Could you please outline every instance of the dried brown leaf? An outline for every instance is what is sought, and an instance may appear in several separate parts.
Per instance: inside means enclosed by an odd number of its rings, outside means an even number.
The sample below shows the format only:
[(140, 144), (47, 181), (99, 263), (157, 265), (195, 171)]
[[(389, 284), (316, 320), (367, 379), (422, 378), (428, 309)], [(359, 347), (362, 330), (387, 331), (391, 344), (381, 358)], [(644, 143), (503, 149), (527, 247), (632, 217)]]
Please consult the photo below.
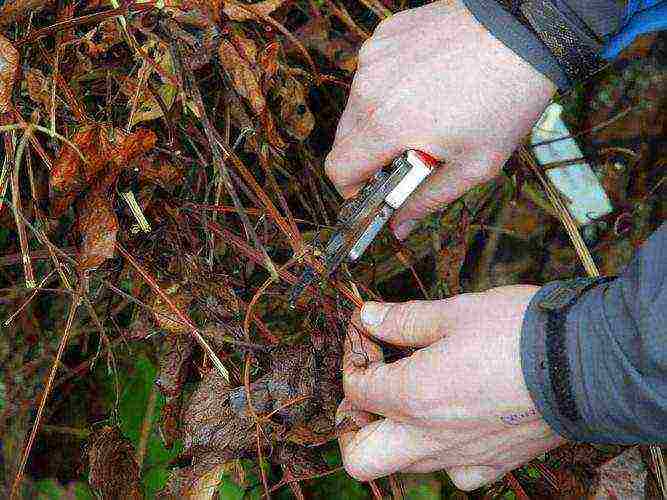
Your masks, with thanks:
[(250, 61), (243, 58), (234, 44), (227, 40), (222, 40), (218, 50), (220, 63), (231, 79), (236, 92), (241, 96), (246, 99), (256, 114), (261, 114), (266, 106), (266, 102), (260, 86), (257, 72), (253, 67)]
[(281, 100), (281, 106), (280, 115), (285, 128), (288, 133), (295, 138), (301, 141), (305, 140), (309, 136), (313, 129), (315, 124), (315, 119), (307, 104), (304, 86), (299, 81), (294, 78), (287, 78), (279, 93)]
[(334, 36), (330, 19), (324, 16), (313, 16), (297, 31), (296, 35), (304, 44), (309, 49), (316, 50), (326, 57), (334, 66), (342, 70), (352, 73), (356, 70), (357, 62), (357, 50), (354, 44), (339, 35)]
[(41, 105), (46, 109), (48, 109), (50, 102), (50, 82), (39, 69), (29, 68), (24, 74), (29, 97), (36, 103)]
[(143, 158), (138, 164), (139, 172), (138, 176), (140, 182), (145, 182), (155, 184), (168, 191), (171, 191), (182, 183), (184, 178), (184, 173), (182, 168), (175, 166), (172, 162), (165, 158), (160, 157), (156, 159), (150, 158)]
[(162, 408), (159, 425), (161, 437), (162, 437), (164, 444), (167, 449), (172, 449), (174, 444), (180, 437), (179, 423), (180, 419), (178, 406), (174, 400), (168, 400)]
[(81, 44), (85, 49), (87, 54), (91, 57), (96, 58), (106, 53), (112, 47), (123, 42), (123, 36), (119, 28), (119, 24), (114, 19), (103, 21), (97, 26), (82, 37)]
[(281, 464), (284, 470), (288, 471), (292, 478), (296, 480), (302, 479), (324, 474), (330, 470), (321, 453), (317, 450), (312, 448), (308, 448), (290, 443), (285, 443), (279, 451), (278, 460)]
[(13, 89), (15, 82), (19, 65), (19, 56), (18, 52), (9, 40), (0, 34), (0, 113), (5, 113), (11, 110), (11, 101)]
[(244, 3), (233, 0), (226, 0), (224, 3), (223, 12), (231, 19), (235, 21), (242, 21), (253, 20), (259, 18), (251, 10), (256, 12), (261, 15), (267, 16), (280, 7), (286, 0), (265, 0), (251, 4), (251, 9), (245, 8), (247, 6)]
[(166, 335), (161, 343), (160, 349), (161, 349), (159, 364), (159, 373), (155, 383), (162, 394), (169, 398), (177, 396), (181, 391), (187, 372), (187, 364), (190, 358), (192, 351), (192, 339), (190, 335)]
[[(211, 460), (221, 463), (246, 455), (254, 455), (256, 451), (256, 444), (254, 432), (255, 423), (253, 418), (245, 414), (238, 414), (232, 409), (227, 400), (231, 388), (223, 378), (214, 370), (206, 374), (188, 402), (182, 418), (184, 452), (198, 461), (202, 460), (206, 457)], [(264, 430), (268, 433), (268, 427)]]
[(96, 269), (108, 259), (113, 258), (118, 229), (118, 222), (112, 206), (112, 202), (106, 191), (99, 191), (82, 198), (77, 204), (77, 229), (81, 239), (78, 260), (81, 271), (88, 271)]
[(48, 0), (7, 0), (0, 8), (0, 28), (5, 28), (14, 22), (25, 18), (32, 13), (37, 13), (53, 2)]
[[(286, 144), (281, 135), (276, 124), (272, 114), (268, 110), (262, 117), (262, 123), (266, 137), (269, 143), (276, 148), (280, 150), (284, 150), (286, 148)], [(256, 151), (258, 148), (256, 144), (252, 151)]]
[(92, 186), (103, 176), (107, 179), (105, 186), (98, 185), (97, 189), (105, 189), (114, 183), (121, 168), (128, 168), (130, 162), (145, 153), (155, 145), (156, 139), (155, 133), (147, 129), (137, 129), (134, 133), (129, 134), (100, 125), (91, 125), (77, 132), (71, 139), (86, 159), (85, 163), (74, 149), (67, 144), (63, 145), (61, 152), (50, 173), (51, 216), (57, 217), (67, 210), (76, 197)]
[(263, 77), (263, 81), (266, 85), (277, 73), (279, 66), (280, 43), (276, 41), (273, 41), (261, 49), (258, 54), (257, 61), (262, 71)]
[[(157, 296), (155, 296), (152, 308), (154, 319), (158, 327), (168, 333), (178, 335), (187, 335), (192, 330), (185, 324), (178, 321), (172, 309), (167, 303)], [(182, 291), (178, 285), (174, 285), (164, 289), (171, 301), (182, 311), (187, 309), (192, 299)]]
[(103, 500), (114, 500), (118, 499), (139, 500), (143, 498), (140, 482), (140, 470), (139, 465), (135, 458), (135, 450), (129, 440), (124, 437), (118, 427), (105, 426), (90, 437), (88, 445), (87, 454), (89, 465), (89, 484)]
[(167, 486), (158, 494), (158, 498), (197, 500), (209, 500), (213, 499), (218, 489), (225, 467), (225, 463), (205, 463), (198, 463), (192, 466), (174, 470), (171, 474)]

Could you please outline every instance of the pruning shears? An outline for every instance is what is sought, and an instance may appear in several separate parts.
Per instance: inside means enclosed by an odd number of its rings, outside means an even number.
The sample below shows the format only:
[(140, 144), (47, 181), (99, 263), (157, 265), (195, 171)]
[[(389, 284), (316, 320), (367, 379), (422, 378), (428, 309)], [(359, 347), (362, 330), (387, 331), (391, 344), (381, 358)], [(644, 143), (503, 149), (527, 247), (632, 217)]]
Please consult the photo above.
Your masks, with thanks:
[[(377, 172), (352, 200), (343, 205), (339, 213), (336, 226), (333, 234), (321, 253), (325, 270), (323, 278), (327, 278), (333, 274), (344, 261), (355, 262), (361, 257), (394, 213), (434, 170), (438, 162), (432, 156), (417, 150), (408, 150), (393, 160), (390, 166)], [(317, 272), (308, 265), (297, 282), (292, 288), (289, 295), (289, 303), (292, 309), (305, 289), (316, 280)]]

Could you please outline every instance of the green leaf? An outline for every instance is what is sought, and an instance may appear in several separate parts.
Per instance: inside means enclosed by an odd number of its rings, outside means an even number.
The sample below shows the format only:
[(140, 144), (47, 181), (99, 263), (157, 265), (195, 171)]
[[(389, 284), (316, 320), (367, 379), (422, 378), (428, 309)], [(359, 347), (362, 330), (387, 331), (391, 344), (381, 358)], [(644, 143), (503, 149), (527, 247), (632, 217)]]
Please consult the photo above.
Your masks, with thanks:
[(537, 468), (533, 467), (527, 467), (526, 470), (527, 473), (530, 478), (535, 480), (540, 478), (541, 475), (539, 470)]
[(505, 492), (502, 497), (503, 500), (516, 500), (516, 495), (513, 490), (509, 490)]
[[(147, 410), (154, 381), (157, 375), (157, 368), (143, 355), (138, 355), (132, 368), (126, 373), (119, 373), (121, 391), (118, 411), (119, 425), (124, 436), (130, 440), (134, 446), (138, 449), (144, 418)], [(151, 429), (148, 438), (142, 472), (142, 484), (147, 498), (154, 498), (156, 493), (165, 486), (169, 475), (169, 464), (182, 451), (182, 443), (177, 443), (172, 450), (166, 449), (157, 431), (160, 413), (165, 401), (165, 397), (158, 393), (151, 421)], [(113, 398), (113, 390), (108, 390), (109, 398)], [(113, 404), (113, 400), (108, 403)]]
[(88, 485), (82, 482), (71, 482), (65, 487), (59, 483), (56, 479), (50, 478), (48, 479), (42, 479), (35, 482), (36, 498), (39, 500), (59, 500), (63, 498), (71, 498), (73, 492), (75, 500), (92, 500), (95, 498), (91, 490)]

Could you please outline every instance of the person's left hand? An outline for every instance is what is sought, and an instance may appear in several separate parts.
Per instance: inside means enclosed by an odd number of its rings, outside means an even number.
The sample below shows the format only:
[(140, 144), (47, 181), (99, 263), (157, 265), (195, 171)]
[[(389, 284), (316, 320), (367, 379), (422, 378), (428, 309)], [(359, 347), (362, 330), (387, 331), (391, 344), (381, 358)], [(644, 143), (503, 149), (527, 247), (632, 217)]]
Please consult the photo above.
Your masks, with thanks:
[[(472, 490), (495, 479), (532, 458), (564, 442), (546, 423), (536, 409), (524, 382), (520, 357), (520, 338), (523, 319), (527, 307), (538, 287), (520, 285), (496, 288), (483, 293), (466, 294), (439, 301), (421, 301), (398, 304), (367, 303), (353, 321), (375, 338), (394, 345), (421, 347), (413, 355), (390, 364), (385, 364), (378, 346), (353, 328), (346, 342), (343, 380), (346, 398), (339, 408), (337, 420), (352, 419), (360, 430), (343, 434), (339, 438), (345, 468), (352, 477), (365, 481), (397, 472), (426, 472), (445, 469), (459, 489)], [(375, 421), (371, 413), (385, 417)]]

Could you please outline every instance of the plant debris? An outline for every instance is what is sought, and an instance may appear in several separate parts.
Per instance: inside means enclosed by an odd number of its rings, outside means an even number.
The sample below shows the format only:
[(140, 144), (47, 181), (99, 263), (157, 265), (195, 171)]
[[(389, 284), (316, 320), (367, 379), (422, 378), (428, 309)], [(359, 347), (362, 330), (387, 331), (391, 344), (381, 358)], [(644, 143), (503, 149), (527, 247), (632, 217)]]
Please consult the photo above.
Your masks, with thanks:
[[(418, 4), (392, 1), (180, 0), (174, 2), (90, 0), (75, 3), (11, 0), (0, 6), (0, 128), (3, 159), (0, 165), (0, 322), (0, 421), (2, 494), (26, 497), (75, 495), (79, 498), (238, 498), (248, 494), (270, 496), (282, 489), (297, 498), (400, 496), (402, 487), (464, 499), (440, 474), (401, 482), (399, 476), (361, 486), (345, 476), (337, 453), (335, 411), (342, 398), (341, 348), (351, 315), (361, 299), (401, 300), (444, 297), (510, 283), (541, 283), (584, 273), (573, 248), (531, 170), (516, 156), (509, 161), (502, 176), (475, 189), (424, 222), (404, 245), (384, 231), (360, 263), (306, 290), (293, 311), (288, 305), (288, 292), (306, 266), (314, 267), (318, 247), (331, 229), (341, 202), (322, 169), (348, 96), (359, 48), (383, 16)], [(561, 102), (616, 210), (583, 232), (588, 245), (604, 273), (616, 273), (667, 214), (664, 176), (667, 148), (664, 133), (666, 38), (652, 35), (641, 39), (611, 68)], [(602, 454), (592, 447), (565, 448), (526, 466), (469, 498), (486, 498), (524, 491), (538, 498), (588, 494), (599, 484), (597, 467), (623, 450)]]

